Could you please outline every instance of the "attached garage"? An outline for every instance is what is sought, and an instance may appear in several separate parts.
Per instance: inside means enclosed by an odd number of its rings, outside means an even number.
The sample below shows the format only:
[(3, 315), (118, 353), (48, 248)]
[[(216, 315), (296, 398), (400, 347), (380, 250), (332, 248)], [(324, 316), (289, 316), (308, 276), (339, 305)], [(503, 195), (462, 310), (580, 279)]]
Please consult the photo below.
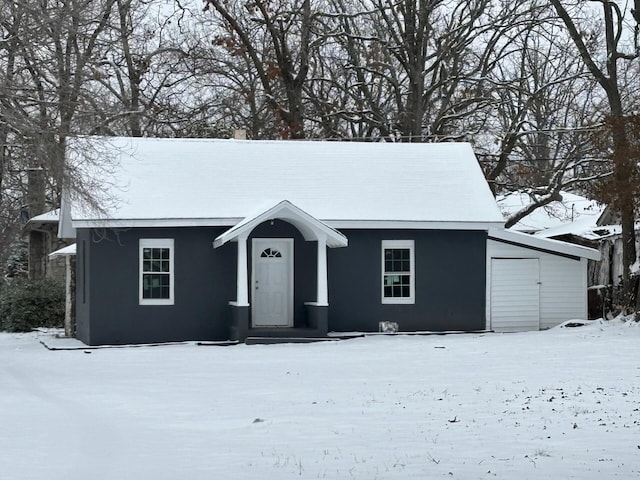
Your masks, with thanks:
[(487, 247), (487, 329), (502, 332), (512, 332), (545, 329), (550, 328), (570, 319), (587, 319), (587, 259), (599, 260), (600, 256), (598, 251), (580, 246), (546, 239), (511, 231), (498, 229), (489, 231)]
[(539, 258), (491, 258), (491, 265), (491, 326), (493, 330), (504, 331), (538, 330), (540, 326), (540, 303)]

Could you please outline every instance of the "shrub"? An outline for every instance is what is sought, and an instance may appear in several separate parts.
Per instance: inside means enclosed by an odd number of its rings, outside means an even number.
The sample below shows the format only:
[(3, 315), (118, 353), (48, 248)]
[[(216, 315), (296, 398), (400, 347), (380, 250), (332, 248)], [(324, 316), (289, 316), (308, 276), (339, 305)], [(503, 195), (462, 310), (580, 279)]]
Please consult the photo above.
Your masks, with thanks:
[(8, 278), (18, 278), (16, 277), (26, 278), (28, 274), (28, 243), (25, 241), (20, 241), (10, 245), (8, 248), (6, 263), (4, 267), (4, 275)]
[(20, 332), (29, 331), (37, 327), (60, 327), (64, 324), (65, 306), (65, 293), (63, 285), (51, 279), (32, 280), (20, 279), (15, 279), (4, 284), (0, 290), (0, 330), (5, 330), (11, 332)]

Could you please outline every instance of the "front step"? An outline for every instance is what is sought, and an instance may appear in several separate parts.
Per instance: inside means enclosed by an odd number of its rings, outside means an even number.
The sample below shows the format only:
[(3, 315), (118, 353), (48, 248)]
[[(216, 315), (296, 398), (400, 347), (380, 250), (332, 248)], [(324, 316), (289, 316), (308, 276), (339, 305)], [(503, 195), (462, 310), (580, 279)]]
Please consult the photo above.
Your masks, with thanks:
[(264, 345), (288, 343), (309, 343), (329, 341), (337, 341), (343, 339), (339, 337), (281, 337), (259, 336), (250, 336), (245, 339), (245, 345)]
[(323, 332), (317, 329), (310, 328), (282, 327), (253, 327), (248, 330), (247, 337), (265, 337), (286, 338), (322, 338), (326, 337), (326, 332)]

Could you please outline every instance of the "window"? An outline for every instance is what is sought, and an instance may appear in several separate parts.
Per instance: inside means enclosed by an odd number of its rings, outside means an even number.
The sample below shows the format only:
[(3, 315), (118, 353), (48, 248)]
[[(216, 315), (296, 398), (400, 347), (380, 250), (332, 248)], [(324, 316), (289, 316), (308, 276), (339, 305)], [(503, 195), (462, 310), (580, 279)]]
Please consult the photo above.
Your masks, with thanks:
[(280, 258), (283, 256), (282, 255), (279, 250), (268, 248), (261, 253), (261, 257), (264, 258)]
[(140, 249), (140, 272), (139, 303), (142, 305), (174, 305), (174, 239), (140, 239), (139, 245)]
[(411, 304), (415, 303), (415, 275), (414, 252), (414, 240), (387, 240), (382, 242), (382, 303), (391, 304)]

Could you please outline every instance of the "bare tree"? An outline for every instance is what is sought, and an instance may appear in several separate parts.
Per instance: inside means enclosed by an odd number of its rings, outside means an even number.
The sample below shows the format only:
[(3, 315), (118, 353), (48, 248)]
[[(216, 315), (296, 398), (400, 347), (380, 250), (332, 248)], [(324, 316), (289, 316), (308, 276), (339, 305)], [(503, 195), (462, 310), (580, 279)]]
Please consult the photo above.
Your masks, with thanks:
[[(0, 205), (5, 213), (15, 211), (6, 201), (19, 202), (19, 213), (32, 217), (53, 206), (59, 205), (61, 188), (64, 183), (79, 183), (80, 178), (64, 166), (67, 136), (73, 131), (74, 121), (84, 102), (87, 69), (95, 54), (103, 46), (101, 35), (107, 27), (114, 0), (96, 2), (75, 0), (57, 1), (0, 2), (0, 24), (3, 36), (0, 46), (0, 68), (4, 77), (4, 85), (0, 91), (0, 135), (2, 142), (2, 180), (0, 184)], [(44, 236), (31, 234), (30, 255), (43, 255)], [(0, 230), (14, 231), (17, 221), (7, 217)], [(29, 274), (39, 274), (37, 268)]]
[(579, 188), (599, 177), (608, 175), (607, 171), (594, 172), (593, 142), (589, 141), (600, 99), (593, 93), (593, 83), (582, 65), (576, 65), (570, 54), (571, 42), (560, 28), (554, 25), (549, 15), (555, 13), (548, 8), (533, 8), (530, 27), (512, 33), (508, 50), (489, 75), (490, 95), (495, 99), (486, 126), (489, 141), (477, 142), (476, 148), (482, 156), (487, 178), (494, 194), (517, 191), (529, 194), (530, 203), (505, 219), (505, 226), (510, 227), (535, 210), (561, 198), (561, 190)]
[[(218, 20), (209, 11), (194, 18), (198, 25), (187, 32), (186, 37), (189, 44), (189, 54), (190, 71), (193, 76), (192, 88), (189, 93), (191, 98), (199, 98), (197, 102), (203, 108), (195, 110), (205, 117), (198, 123), (205, 128), (193, 133), (200, 137), (207, 130), (209, 136), (226, 133), (227, 137), (232, 130), (241, 128), (246, 130), (250, 139), (275, 138), (280, 137), (281, 123), (272, 107), (273, 103), (265, 93), (259, 75), (253, 66), (253, 60), (246, 50), (237, 46), (222, 34), (214, 35), (220, 27)], [(191, 118), (194, 118), (193, 109), (189, 109)], [(214, 44), (212, 49), (212, 34)]]
[[(180, 24), (182, 14), (179, 8), (175, 9), (157, 1), (139, 0), (116, 0), (116, 12), (107, 33), (113, 38), (113, 44), (95, 64), (92, 68), (93, 77), (92, 90), (101, 93), (90, 108), (100, 117), (94, 128), (96, 133), (109, 134), (124, 134), (137, 137), (149, 134), (168, 134), (172, 132), (171, 124), (180, 124), (183, 118), (170, 102), (171, 94), (182, 94), (194, 75), (188, 64), (191, 48), (185, 40)], [(100, 100), (105, 98), (112, 100), (106, 105)], [(183, 100), (188, 101), (186, 92)]]
[[(634, 139), (629, 136), (637, 134), (626, 128), (625, 118), (629, 111), (629, 106), (625, 106), (620, 61), (637, 60), (639, 53), (637, 46), (637, 28), (635, 36), (636, 44), (633, 50), (625, 53), (623, 45), (625, 29), (624, 12), (616, 2), (608, 0), (600, 0), (569, 5), (558, 0), (550, 0), (574, 43), (578, 54), (595, 80), (606, 96), (607, 112), (610, 118), (612, 149), (611, 155), (613, 170), (612, 186), (616, 194), (611, 198), (613, 207), (619, 212), (621, 218), (623, 251), (623, 291), (629, 302), (631, 295), (630, 267), (636, 259), (634, 224), (634, 198), (638, 189), (633, 181), (637, 167), (635, 158), (626, 156)], [(598, 3), (601, 9), (601, 20), (604, 32), (603, 45), (597, 44), (602, 49), (596, 50), (584, 39), (589, 37), (588, 31), (580, 23), (578, 14), (585, 8), (589, 8), (589, 12), (592, 16)]]
[(346, 121), (357, 119), (370, 125), (365, 131), (393, 141), (449, 140), (467, 138), (482, 129), (483, 123), (475, 113), (486, 109), (492, 101), (486, 81), (489, 73), (499, 62), (512, 31), (522, 29), (527, 15), (521, 2), (499, 3), (482, 0), (467, 2), (440, 0), (408, 0), (397, 2), (383, 0), (350, 2), (331, 0), (339, 26), (335, 37), (346, 54), (344, 64), (345, 91), (351, 95), (350, 106), (341, 107)]
[(316, 16), (312, 9), (310, 0), (279, 0), (275, 1), (261, 0), (244, 1), (231, 3), (219, 0), (205, 0), (206, 9), (210, 9), (218, 15), (225, 29), (216, 37), (216, 43), (234, 54), (246, 54), (257, 77), (268, 103), (280, 126), (280, 137), (285, 138), (305, 138), (305, 115), (303, 99), (303, 89), (309, 69), (309, 59), (317, 45), (314, 26)]
[(74, 132), (75, 124), (85, 100), (88, 71), (97, 52), (104, 47), (104, 40), (101, 36), (108, 26), (115, 0), (104, 0), (97, 2), (86, 0), (67, 0), (59, 2), (21, 2), (20, 6), (23, 17), (22, 28), (16, 39), (19, 56), (16, 60), (20, 74), (21, 86), (14, 91), (12, 111), (14, 115), (20, 114), (23, 120), (18, 127), (20, 139), (33, 149), (31, 168), (46, 168), (54, 195), (58, 197), (63, 183), (72, 179), (74, 173), (64, 170), (64, 161), (67, 137)]

